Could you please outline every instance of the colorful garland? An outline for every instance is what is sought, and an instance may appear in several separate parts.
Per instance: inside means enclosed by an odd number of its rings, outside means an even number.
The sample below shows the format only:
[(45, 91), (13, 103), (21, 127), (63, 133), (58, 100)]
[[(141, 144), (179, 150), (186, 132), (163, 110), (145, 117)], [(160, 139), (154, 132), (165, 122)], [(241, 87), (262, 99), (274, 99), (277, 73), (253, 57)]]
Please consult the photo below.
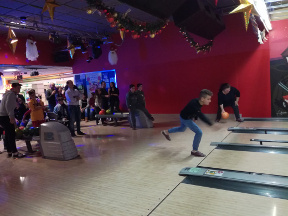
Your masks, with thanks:
[(168, 21), (161, 21), (157, 23), (138, 22), (127, 17), (127, 13), (122, 15), (119, 13), (115, 11), (115, 9), (107, 6), (100, 0), (86, 0), (89, 8), (87, 11), (88, 14), (91, 14), (95, 12), (95, 10), (98, 10), (100, 14), (105, 14), (107, 20), (110, 24), (111, 27), (117, 27), (120, 32), (120, 34), (124, 34), (124, 32), (131, 32), (134, 39), (139, 38), (141, 34), (147, 39), (148, 35), (152, 38), (153, 38), (158, 34), (162, 32), (162, 28), (165, 28), (168, 23)]
[(210, 52), (213, 45), (213, 40), (210, 40), (207, 44), (200, 46), (199, 43), (195, 42), (193, 38), (189, 35), (187, 31), (183, 29), (180, 29), (180, 33), (184, 36), (187, 42), (189, 42), (191, 47), (194, 47), (197, 53), (197, 54), (201, 52), (207, 53), (205, 52)]

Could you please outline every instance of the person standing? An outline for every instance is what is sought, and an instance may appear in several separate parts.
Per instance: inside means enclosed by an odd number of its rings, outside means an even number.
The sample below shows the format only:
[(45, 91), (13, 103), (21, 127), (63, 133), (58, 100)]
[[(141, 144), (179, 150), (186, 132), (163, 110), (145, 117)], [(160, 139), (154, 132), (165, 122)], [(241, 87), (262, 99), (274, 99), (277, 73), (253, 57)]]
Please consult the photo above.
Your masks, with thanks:
[(20, 158), (22, 158), (26, 156), (25, 154), (22, 154), (17, 151), (15, 137), (16, 139), (15, 129), (15, 125), (16, 121), (15, 120), (14, 111), (17, 105), (16, 102), (17, 98), (16, 95), (19, 94), (22, 85), (18, 83), (13, 83), (11, 89), (4, 94), (0, 105), (0, 125), (2, 126), (5, 131), (5, 144), (7, 149), (7, 153), (8, 153), (7, 157)]
[(222, 113), (226, 112), (225, 111), (224, 108), (229, 106), (232, 107), (233, 110), (236, 118), (236, 121), (240, 122), (244, 122), (243, 121), (240, 117), (239, 111), (239, 107), (240, 91), (234, 87), (230, 86), (230, 84), (229, 83), (225, 83), (221, 85), (218, 94), (218, 109), (217, 113), (216, 122), (219, 122), (221, 118)]
[(115, 83), (113, 82), (110, 83), (110, 89), (109, 87), (108, 93), (110, 97), (110, 102), (111, 114), (114, 114), (114, 110), (119, 111), (119, 89), (115, 87)]
[(137, 93), (135, 91), (135, 85), (133, 84), (132, 83), (129, 87), (130, 91), (126, 94), (126, 103), (130, 116), (132, 123), (131, 127), (132, 125), (133, 130), (136, 130), (136, 117), (137, 101)]
[(108, 105), (109, 99), (109, 95), (106, 89), (106, 85), (105, 81), (102, 81), (101, 84), (101, 90), (100, 88), (101, 92), (102, 108), (103, 109), (106, 111), (109, 107), (109, 103)]
[(207, 124), (211, 126), (212, 124), (209, 120), (201, 111), (201, 107), (204, 105), (209, 105), (211, 101), (211, 97), (214, 96), (212, 92), (206, 89), (202, 89), (200, 93), (199, 98), (193, 99), (187, 104), (181, 112), (180, 114), (180, 118), (181, 126), (179, 127), (169, 128), (171, 129), (161, 131), (161, 133), (167, 140), (171, 141), (170, 135), (168, 134), (172, 133), (183, 132), (187, 129), (187, 127), (195, 133), (195, 136), (193, 142), (193, 149), (190, 154), (199, 157), (203, 157), (207, 156), (199, 151), (198, 152), (199, 145), (201, 141), (202, 135), (202, 131), (198, 126), (193, 120), (193, 119), (197, 120), (198, 117)]
[(137, 109), (142, 110), (147, 117), (148, 118), (152, 121), (154, 121), (154, 119), (147, 109), (146, 108), (146, 103), (144, 94), (143, 89), (143, 85), (140, 83), (138, 83), (137, 86), (137, 90), (136, 92), (138, 97), (137, 102)]
[(29, 108), (31, 111), (31, 118), (33, 127), (38, 127), (43, 123), (45, 122), (44, 115), (44, 111), (45, 107), (43, 102), (38, 98), (36, 98), (35, 90), (33, 89), (31, 89), (28, 93), (30, 98), (29, 105), (28, 103)]
[(54, 110), (55, 105), (56, 107), (56, 96), (57, 90), (55, 86), (55, 83), (51, 83), (50, 86), (50, 90), (49, 88), (46, 92), (46, 98), (48, 102), (50, 112), (53, 112)]
[(79, 103), (80, 98), (81, 96), (80, 92), (76, 89), (74, 89), (73, 81), (72, 80), (68, 80), (67, 83), (68, 88), (66, 92), (65, 91), (65, 95), (68, 105), (68, 113), (70, 118), (69, 125), (71, 136), (74, 137), (76, 136), (74, 128), (74, 123), (76, 120), (77, 131), (77, 135), (85, 135), (85, 133), (81, 132), (80, 128), (81, 114)]

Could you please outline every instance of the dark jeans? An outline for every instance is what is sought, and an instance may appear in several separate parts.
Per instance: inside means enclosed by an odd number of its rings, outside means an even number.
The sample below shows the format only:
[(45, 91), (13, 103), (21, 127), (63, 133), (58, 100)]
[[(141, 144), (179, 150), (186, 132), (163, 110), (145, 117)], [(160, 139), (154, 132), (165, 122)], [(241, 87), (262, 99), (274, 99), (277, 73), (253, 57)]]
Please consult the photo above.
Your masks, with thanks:
[(136, 107), (130, 107), (130, 112), (129, 113), (131, 118), (132, 128), (136, 128), (136, 116), (137, 110), (136, 112)]
[(152, 116), (149, 112), (145, 107), (146, 106), (138, 105), (137, 108), (138, 109), (144, 112), (144, 113), (147, 117), (147, 118), (151, 119), (152, 117)]
[(54, 107), (57, 105), (53, 103), (49, 103), (49, 108), (50, 112), (53, 112), (54, 111)]
[(118, 111), (120, 111), (119, 106), (119, 99), (111, 99), (110, 102), (111, 114), (114, 114), (115, 110)]
[[(237, 119), (241, 118), (240, 117), (239, 111), (239, 107), (237, 106), (234, 105), (236, 104), (231, 104), (233, 105), (230, 105), (231, 108), (232, 107), (233, 110), (236, 118)], [(221, 114), (221, 109), (219, 105), (217, 113), (217, 118), (215, 119), (220, 120), (222, 115)], [(229, 107), (229, 106), (228, 104), (228, 106), (224, 106), (224, 108), (227, 107)]]
[(0, 124), (3, 128), (5, 132), (5, 144), (7, 148), (7, 152), (11, 153), (16, 153), (17, 151), (15, 139), (16, 135), (15, 132), (15, 128), (14, 124), (12, 124), (11, 125), (9, 116), (0, 116)]
[(75, 134), (74, 123), (76, 120), (77, 132), (80, 132), (80, 127), (81, 115), (80, 106), (74, 105), (68, 105), (69, 121), (69, 127), (71, 134)]

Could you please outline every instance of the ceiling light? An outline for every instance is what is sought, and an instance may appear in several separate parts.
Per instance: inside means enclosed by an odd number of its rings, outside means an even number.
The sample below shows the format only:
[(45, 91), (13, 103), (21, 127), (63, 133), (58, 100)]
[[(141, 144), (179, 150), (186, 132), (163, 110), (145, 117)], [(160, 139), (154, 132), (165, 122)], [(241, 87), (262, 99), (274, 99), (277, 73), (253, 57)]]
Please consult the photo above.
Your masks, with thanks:
[(11, 72), (18, 71), (18, 69), (6, 69), (2, 71), (6, 72)]

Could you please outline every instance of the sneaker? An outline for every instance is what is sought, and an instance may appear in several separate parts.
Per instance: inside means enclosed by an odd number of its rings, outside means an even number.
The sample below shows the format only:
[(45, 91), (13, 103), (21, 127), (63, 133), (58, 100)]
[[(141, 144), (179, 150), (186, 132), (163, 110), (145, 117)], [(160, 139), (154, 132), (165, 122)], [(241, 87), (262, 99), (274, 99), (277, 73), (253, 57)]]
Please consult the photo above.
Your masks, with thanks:
[(220, 121), (220, 119), (216, 119), (215, 122), (219, 123)]
[(236, 121), (241, 122), (243, 122), (243, 120), (239, 118), (237, 119), (236, 120)]
[(191, 151), (191, 155), (198, 157), (205, 157), (207, 156), (199, 151), (194, 151), (196, 152)]
[(76, 133), (78, 134), (76, 135), (87, 135), (81, 131), (80, 131)]
[(7, 155), (7, 159), (8, 158), (12, 157), (12, 153), (8, 153)]
[(171, 141), (171, 139), (168, 133), (167, 135), (164, 130), (160, 132), (162, 133), (161, 134), (169, 141)]
[(154, 117), (151, 116), (150, 119), (152, 121), (156, 120), (154, 118)]
[(26, 155), (18, 152), (17, 153), (13, 153), (13, 158), (21, 158), (26, 157)]

